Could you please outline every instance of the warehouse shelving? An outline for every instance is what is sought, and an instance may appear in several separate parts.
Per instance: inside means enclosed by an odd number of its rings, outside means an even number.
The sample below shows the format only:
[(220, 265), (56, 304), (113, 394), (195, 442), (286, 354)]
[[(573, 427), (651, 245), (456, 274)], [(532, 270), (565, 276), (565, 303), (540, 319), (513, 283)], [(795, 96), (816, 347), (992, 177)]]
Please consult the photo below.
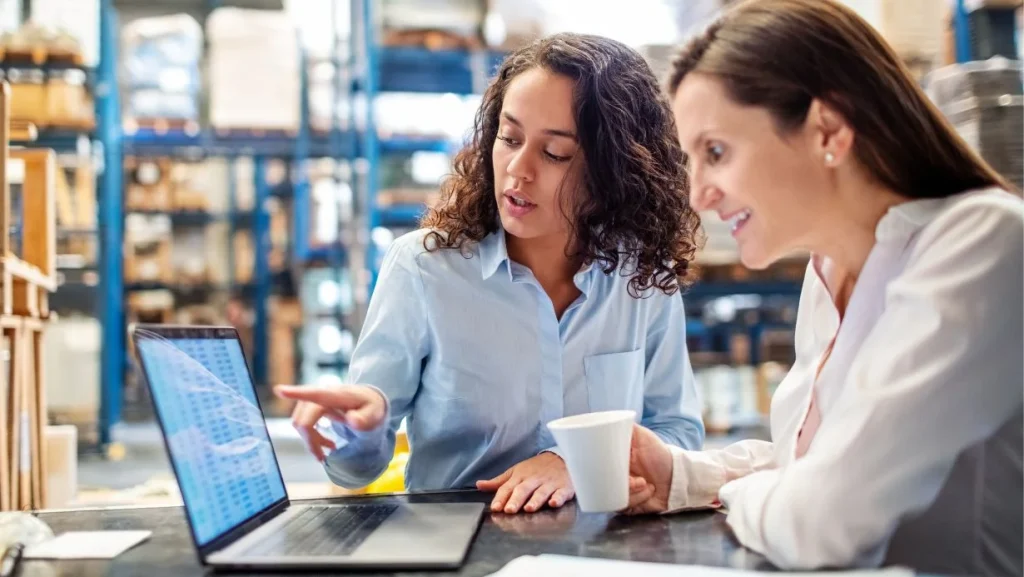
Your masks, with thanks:
[[(327, 133), (315, 133), (309, 129), (307, 82), (303, 79), (302, 124), (295, 134), (242, 131), (218, 132), (207, 128), (195, 131), (140, 129), (123, 134), (116, 72), (118, 68), (118, 19), (111, 0), (101, 0), (101, 48), (98, 68), (87, 71), (94, 89), (97, 124), (94, 135), (63, 131), (43, 131), (35, 144), (73, 151), (81, 139), (93, 137), (101, 145), (103, 170), (98, 175), (101, 296), (100, 311), (103, 333), (101, 369), (100, 442), (110, 443), (112, 426), (120, 421), (126, 361), (124, 293), (148, 287), (124, 284), (121, 252), (123, 244), (123, 154), (180, 156), (184, 158), (253, 156), (256, 170), (256, 207), (261, 207), (270, 196), (290, 197), (293, 203), (292, 257), (295, 263), (317, 263), (339, 270), (348, 264), (350, 248), (339, 242), (326, 246), (311, 246), (309, 238), (310, 185), (303, 168), (312, 158), (362, 158), (368, 168), (362, 183), (366, 202), (356, 213), (365, 220), (367, 247), (366, 264), (371, 289), (376, 280), (380, 255), (373, 243), (373, 231), (379, 227), (413, 227), (425, 210), (422, 205), (378, 206), (380, 160), (387, 155), (426, 151), (452, 154), (461, 143), (451, 139), (379, 134), (374, 100), (381, 93), (394, 92), (478, 94), (503, 56), (501, 52), (384, 47), (378, 43), (374, 16), (375, 0), (352, 0), (353, 42), (359, 40), (361, 49), (349, 53), (363, 57), (361, 62), (332, 57), (336, 70), (351, 66), (352, 78), (336, 88), (368, 99), (364, 130), (356, 132), (333, 125)], [(182, 222), (227, 218), (233, 226), (251, 227), (256, 235), (256, 264), (253, 282), (229, 287), (253, 296), (257, 306), (255, 371), (257, 378), (265, 377), (266, 346), (266, 301), (275, 287), (267, 260), (269, 249), (269, 216), (264, 209), (245, 214), (210, 215), (174, 212), (167, 215)], [(711, 283), (696, 284), (686, 295), (689, 313), (698, 303), (733, 294), (786, 295), (794, 299), (799, 293), (799, 283), (782, 281)], [(954, 20), (958, 62), (970, 60), (969, 20), (963, 0), (957, 0)], [(267, 158), (286, 158), (292, 162), (288, 180), (272, 188), (265, 178)], [(697, 339), (709, 335), (706, 326), (691, 321), (687, 331)], [(163, 286), (172, 291), (189, 291), (189, 286)], [(221, 290), (226, 286), (209, 286), (202, 290)], [(64, 230), (61, 234), (93, 232)]]

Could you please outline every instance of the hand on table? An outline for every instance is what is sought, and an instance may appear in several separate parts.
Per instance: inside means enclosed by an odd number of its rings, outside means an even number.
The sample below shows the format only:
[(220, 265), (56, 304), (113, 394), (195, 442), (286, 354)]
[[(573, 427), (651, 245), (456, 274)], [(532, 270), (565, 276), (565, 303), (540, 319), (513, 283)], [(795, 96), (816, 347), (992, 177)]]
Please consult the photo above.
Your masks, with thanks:
[(292, 414), (293, 424), (307, 448), (321, 463), (328, 453), (336, 448), (334, 443), (322, 435), (316, 428), (317, 423), (325, 416), (332, 420), (343, 423), (357, 431), (369, 431), (378, 427), (386, 417), (387, 409), (386, 400), (377, 389), (360, 385), (331, 386), (275, 386), (275, 393), (283, 398), (299, 401)]
[(498, 477), (476, 483), (478, 490), (497, 493), (491, 504), (491, 510), (495, 512), (502, 511), (509, 514), (517, 513), (521, 510), (530, 513), (538, 511), (546, 504), (552, 508), (559, 508), (574, 497), (575, 493), (568, 471), (561, 457), (549, 452), (545, 452), (517, 464)]
[(639, 425), (634, 425), (630, 453), (630, 493), (629, 504), (624, 513), (632, 515), (663, 512), (667, 510), (673, 472), (673, 459), (668, 446), (654, 433)]

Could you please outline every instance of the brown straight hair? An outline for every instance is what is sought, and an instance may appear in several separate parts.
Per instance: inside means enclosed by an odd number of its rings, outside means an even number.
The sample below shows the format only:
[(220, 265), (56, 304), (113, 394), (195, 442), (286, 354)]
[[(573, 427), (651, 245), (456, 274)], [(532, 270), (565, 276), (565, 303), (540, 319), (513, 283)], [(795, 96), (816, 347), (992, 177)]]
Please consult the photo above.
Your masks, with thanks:
[(855, 130), (854, 156), (878, 182), (905, 196), (915, 198), (943, 198), (973, 189), (995, 187), (1014, 192), (1014, 188), (969, 147), (924, 93), (895, 52), (871, 25), (849, 8), (831, 0), (748, 0), (730, 9), (699, 36), (687, 43), (673, 63), (667, 88), (673, 97), (687, 74), (705, 73), (723, 82), (726, 92), (737, 104), (767, 108), (782, 135), (804, 124), (812, 99), (818, 99), (835, 108)]

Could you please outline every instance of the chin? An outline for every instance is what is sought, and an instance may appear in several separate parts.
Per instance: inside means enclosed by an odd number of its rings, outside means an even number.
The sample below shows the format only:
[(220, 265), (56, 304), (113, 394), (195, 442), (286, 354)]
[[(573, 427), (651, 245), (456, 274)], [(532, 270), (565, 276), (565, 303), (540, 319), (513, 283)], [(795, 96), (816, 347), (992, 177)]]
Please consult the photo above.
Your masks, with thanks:
[(764, 270), (779, 259), (771, 257), (766, 253), (761, 251), (746, 250), (740, 249), (740, 262), (747, 268), (753, 270)]
[(536, 237), (538, 234), (531, 227), (520, 220), (508, 218), (504, 215), (500, 214), (500, 218), (502, 229), (507, 233), (515, 237), (525, 239)]

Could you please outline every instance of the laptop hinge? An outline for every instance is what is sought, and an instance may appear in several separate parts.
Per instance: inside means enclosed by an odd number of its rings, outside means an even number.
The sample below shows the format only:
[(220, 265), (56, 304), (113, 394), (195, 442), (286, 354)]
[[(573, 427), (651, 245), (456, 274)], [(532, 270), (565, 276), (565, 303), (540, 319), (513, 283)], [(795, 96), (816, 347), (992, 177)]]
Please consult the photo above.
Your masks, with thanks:
[(290, 502), (287, 497), (262, 512), (254, 516), (198, 550), (200, 558), (204, 560), (210, 555), (228, 547), (281, 514), (289, 508)]

